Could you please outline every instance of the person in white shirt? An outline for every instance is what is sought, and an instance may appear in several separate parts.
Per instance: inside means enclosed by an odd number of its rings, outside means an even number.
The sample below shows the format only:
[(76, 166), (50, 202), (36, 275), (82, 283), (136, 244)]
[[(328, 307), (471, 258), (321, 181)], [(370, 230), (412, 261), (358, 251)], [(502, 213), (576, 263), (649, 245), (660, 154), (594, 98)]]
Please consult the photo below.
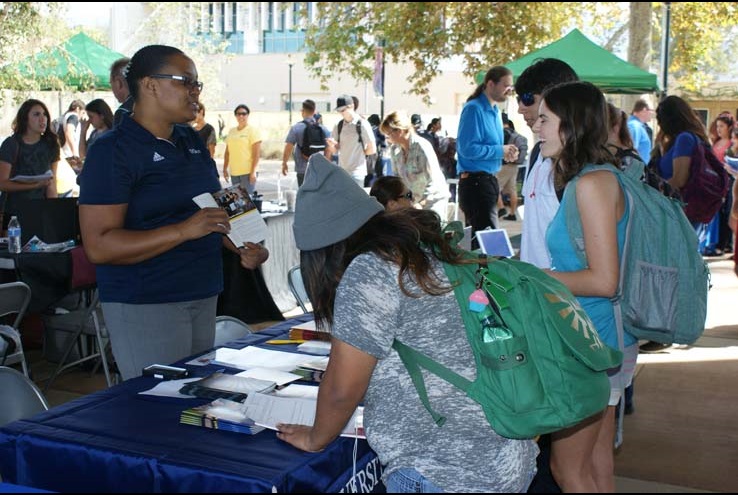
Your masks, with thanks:
[[(526, 171), (522, 191), (525, 208), (525, 214), (522, 227), (520, 259), (541, 268), (551, 268), (550, 255), (546, 246), (545, 237), (546, 231), (559, 206), (559, 199), (554, 186), (551, 159), (542, 157), (539, 151), (541, 143), (537, 143), (532, 149)], [(569, 65), (559, 59), (548, 58), (537, 61), (522, 72), (515, 83), (519, 112), (533, 132), (537, 132), (535, 127), (542, 93), (548, 87), (563, 82), (578, 81), (578, 76)]]

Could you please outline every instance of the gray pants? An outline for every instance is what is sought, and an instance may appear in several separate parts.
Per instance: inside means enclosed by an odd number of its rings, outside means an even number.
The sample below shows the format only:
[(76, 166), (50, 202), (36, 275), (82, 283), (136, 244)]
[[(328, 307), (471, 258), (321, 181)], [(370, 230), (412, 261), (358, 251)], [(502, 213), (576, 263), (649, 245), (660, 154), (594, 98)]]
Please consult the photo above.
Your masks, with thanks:
[(251, 184), (250, 179), (250, 174), (244, 174), (246, 175), (231, 176), (231, 185), (240, 185), (251, 195), (255, 192), (255, 184)]
[(151, 364), (169, 364), (191, 355), (212, 348), (214, 343), (217, 295), (206, 299), (183, 302), (155, 304), (102, 303), (102, 308), (106, 326), (109, 333), (114, 357), (121, 375), (124, 380), (140, 376), (143, 368)]

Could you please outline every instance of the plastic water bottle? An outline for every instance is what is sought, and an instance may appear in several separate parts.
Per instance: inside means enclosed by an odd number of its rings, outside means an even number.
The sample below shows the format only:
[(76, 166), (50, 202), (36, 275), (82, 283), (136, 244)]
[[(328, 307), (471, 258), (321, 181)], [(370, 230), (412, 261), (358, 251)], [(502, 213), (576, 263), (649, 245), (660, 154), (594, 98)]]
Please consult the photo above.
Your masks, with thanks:
[(21, 242), (21, 227), (19, 222), (16, 216), (12, 216), (10, 221), (8, 225), (8, 251), (13, 254), (21, 253), (22, 249)]
[(483, 290), (477, 289), (469, 296), (469, 309), (476, 314), (482, 327), (483, 335), (483, 342), (487, 343), (512, 338), (510, 331), (503, 326), (495, 313), (490, 306), (489, 300)]

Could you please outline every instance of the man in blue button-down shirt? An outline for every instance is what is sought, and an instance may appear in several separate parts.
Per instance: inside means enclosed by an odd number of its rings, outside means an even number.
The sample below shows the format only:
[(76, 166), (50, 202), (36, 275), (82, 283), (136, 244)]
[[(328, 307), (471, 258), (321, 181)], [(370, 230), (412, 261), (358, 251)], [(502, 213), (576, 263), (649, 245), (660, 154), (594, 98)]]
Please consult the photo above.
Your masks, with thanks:
[(632, 111), (627, 123), (630, 134), (634, 144), (634, 147), (645, 163), (649, 162), (652, 148), (652, 140), (647, 128), (647, 122), (650, 121), (653, 115), (653, 111), (644, 99), (638, 99), (635, 103)]
[(512, 72), (504, 66), (495, 66), (488, 71), (483, 82), (467, 100), (460, 117), (457, 138), (457, 153), (458, 157), (457, 170), (459, 174), (459, 205), (464, 213), (467, 225), (472, 225), (472, 235), (479, 230), (498, 227), (497, 201), (499, 194), (499, 185), (494, 174), (500, 170), (503, 160), (513, 162), (517, 159), (518, 151), (514, 145), (504, 145), (504, 135), (500, 110), (497, 104), (504, 102), (513, 90), (513, 79)]

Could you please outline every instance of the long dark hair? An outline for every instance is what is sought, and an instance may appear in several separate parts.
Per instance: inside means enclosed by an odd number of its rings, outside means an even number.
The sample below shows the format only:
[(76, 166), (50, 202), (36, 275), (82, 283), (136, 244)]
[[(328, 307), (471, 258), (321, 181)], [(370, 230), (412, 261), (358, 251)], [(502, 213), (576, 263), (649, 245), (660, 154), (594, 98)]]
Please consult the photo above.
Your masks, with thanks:
[[(616, 125), (619, 125), (618, 132), (618, 139), (623, 146), (627, 149), (634, 149), (634, 144), (628, 128), (628, 116), (624, 111), (612, 103), (607, 103), (610, 129), (614, 129)], [(648, 157), (643, 158), (647, 159)]]
[(710, 144), (705, 127), (689, 104), (683, 99), (674, 95), (670, 95), (660, 102), (656, 110), (656, 116), (659, 129), (657, 134), (656, 141), (661, 149), (664, 155), (672, 147), (678, 135), (683, 132), (689, 132), (695, 134), (700, 140), (708, 145)]
[(52, 156), (59, 156), (60, 148), (56, 133), (51, 127), (51, 120), (49, 111), (47, 107), (42, 101), (35, 99), (28, 99), (22, 103), (11, 126), (14, 135), (16, 139), (21, 139), (28, 129), (29, 117), (31, 109), (35, 106), (41, 106), (45, 115), (47, 120), (47, 127), (41, 138), (52, 150)]
[(86, 104), (85, 110), (99, 114), (102, 118), (104, 123), (108, 129), (112, 129), (114, 117), (112, 111), (110, 107), (104, 100), (100, 99), (95, 99)]
[(559, 132), (563, 147), (554, 167), (554, 180), (557, 188), (562, 188), (588, 164), (600, 164), (609, 163), (619, 166), (619, 161), (607, 147), (609, 136), (609, 119), (607, 105), (604, 95), (597, 87), (588, 82), (568, 82), (553, 86), (545, 90), (542, 96), (547, 107), (560, 119)]
[(479, 97), (484, 90), (490, 80), (496, 84), (504, 77), (508, 75), (512, 75), (511, 70), (504, 66), (495, 66), (490, 69), (486, 74), (484, 79), (482, 83), (478, 85), (474, 92), (468, 97), (467, 102)]
[(401, 290), (410, 297), (420, 297), (422, 294), (413, 294), (406, 287), (404, 281), (406, 274), (411, 276), (424, 293), (438, 295), (451, 291), (452, 287), (445, 283), (432, 268), (432, 258), (452, 263), (461, 263), (461, 254), (453, 249), (441, 230), (440, 218), (434, 211), (409, 208), (391, 212), (380, 212), (369, 220), (353, 234), (345, 240), (317, 250), (302, 251), (300, 265), (305, 287), (313, 306), (316, 323), (319, 328), (332, 325), (333, 321), (336, 290), (345, 270), (354, 258), (363, 253), (374, 253), (383, 259), (396, 264), (399, 268), (398, 282)]

